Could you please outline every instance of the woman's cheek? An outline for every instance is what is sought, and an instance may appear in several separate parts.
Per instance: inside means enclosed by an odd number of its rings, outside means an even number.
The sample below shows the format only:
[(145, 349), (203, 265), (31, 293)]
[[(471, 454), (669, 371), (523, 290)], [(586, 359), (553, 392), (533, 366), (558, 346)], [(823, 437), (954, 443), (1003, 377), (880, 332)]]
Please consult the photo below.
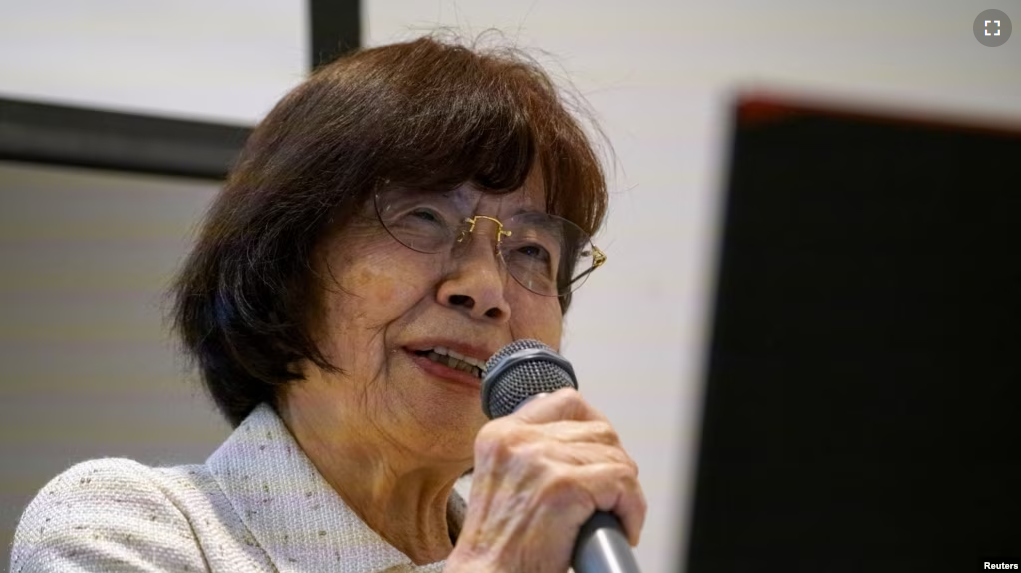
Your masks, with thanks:
[(511, 302), (513, 308), (512, 313), (512, 333), (515, 339), (522, 338), (532, 338), (537, 339), (559, 351), (563, 326), (562, 315), (558, 299), (551, 297), (541, 297), (528, 292), (528, 295), (517, 300)]
[(365, 299), (370, 299), (380, 302), (404, 302), (410, 304), (416, 303), (436, 282), (436, 267), (423, 264), (419, 261), (409, 261), (406, 257), (391, 255), (385, 256), (367, 257), (366, 263), (360, 265), (355, 274), (353, 288), (347, 289)]

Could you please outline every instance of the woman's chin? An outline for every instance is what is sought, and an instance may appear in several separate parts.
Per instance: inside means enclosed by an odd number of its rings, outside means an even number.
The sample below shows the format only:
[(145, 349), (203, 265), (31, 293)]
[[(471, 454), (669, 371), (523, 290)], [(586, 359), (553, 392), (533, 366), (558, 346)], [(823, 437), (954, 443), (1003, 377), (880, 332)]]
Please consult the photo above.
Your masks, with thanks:
[[(419, 431), (413, 432), (418, 451), (427, 453), (429, 457), (438, 461), (451, 462), (470, 461), (473, 457), (475, 439), (486, 419), (480, 412), (451, 408), (429, 408), (416, 414), (415, 418), (418, 422)], [(454, 405), (448, 402), (448, 406)]]
[(432, 459), (448, 461), (471, 460), (473, 456), (475, 438), (482, 426), (488, 421), (482, 411), (479, 384), (474, 385), (465, 377), (446, 377), (444, 371), (422, 366), (419, 361), (409, 360), (391, 371), (398, 375), (392, 379), (395, 387), (400, 389), (400, 409), (406, 412), (405, 424), (401, 424), (405, 443), (414, 443), (413, 449), (426, 454)]

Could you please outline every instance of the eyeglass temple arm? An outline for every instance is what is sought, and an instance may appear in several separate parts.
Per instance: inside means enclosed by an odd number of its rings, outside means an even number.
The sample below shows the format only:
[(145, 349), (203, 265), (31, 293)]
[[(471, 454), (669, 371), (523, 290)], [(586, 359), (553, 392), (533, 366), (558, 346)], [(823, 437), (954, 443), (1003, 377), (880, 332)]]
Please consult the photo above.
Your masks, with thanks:
[(571, 280), (567, 285), (573, 284), (587, 276), (605, 263), (607, 259), (606, 254), (593, 245), (593, 263), (591, 267)]

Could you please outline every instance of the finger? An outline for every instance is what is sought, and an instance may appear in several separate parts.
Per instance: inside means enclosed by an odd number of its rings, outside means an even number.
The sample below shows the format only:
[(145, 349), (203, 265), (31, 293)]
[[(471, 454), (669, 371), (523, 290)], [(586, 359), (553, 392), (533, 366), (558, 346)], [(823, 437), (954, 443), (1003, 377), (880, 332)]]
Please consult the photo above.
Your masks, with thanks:
[(639, 542), (647, 511), (647, 503), (633, 467), (627, 464), (606, 463), (578, 466), (564, 471), (570, 474), (570, 479), (583, 486), (591, 495), (597, 510), (613, 513), (619, 519), (630, 544), (635, 547)]
[(611, 424), (605, 420), (583, 421), (566, 420), (537, 425), (531, 425), (529, 429), (534, 435), (548, 437), (564, 443), (590, 443), (621, 447), (621, 442), (618, 434)]
[(505, 420), (502, 427), (506, 432), (514, 434), (517, 441), (530, 442), (549, 441), (569, 444), (580, 443), (587, 443), (600, 444), (617, 447), (621, 447), (621, 440), (612, 425), (604, 421), (584, 421), (564, 420), (541, 424), (516, 423), (510, 420)]
[(629, 542), (633, 547), (639, 544), (647, 513), (648, 507), (644, 492), (635, 479), (636, 489), (623, 496), (619, 502), (619, 506), (624, 509), (619, 510), (625, 517), (622, 521), (622, 525), (625, 529)]
[(518, 410), (508, 417), (529, 423), (538, 424), (567, 420), (584, 421), (607, 421), (605, 416), (587, 403), (575, 389), (569, 388), (564, 388), (540, 398), (531, 400)]
[(538, 463), (547, 463), (568, 464), (578, 466), (612, 463), (630, 467), (632, 472), (637, 476), (637, 466), (627, 453), (619, 447), (605, 444), (586, 442), (560, 442), (547, 440), (543, 441), (524, 442), (517, 446), (513, 454), (516, 458), (523, 460), (534, 460)]

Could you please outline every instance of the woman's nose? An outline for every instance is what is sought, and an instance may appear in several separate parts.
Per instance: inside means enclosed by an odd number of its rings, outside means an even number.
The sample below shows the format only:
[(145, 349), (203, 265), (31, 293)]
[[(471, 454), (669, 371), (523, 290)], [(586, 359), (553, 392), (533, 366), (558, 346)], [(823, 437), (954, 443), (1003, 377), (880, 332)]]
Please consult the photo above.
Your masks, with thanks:
[(455, 244), (450, 270), (442, 279), (437, 291), (438, 303), (461, 310), (476, 319), (489, 320), (502, 323), (509, 320), (511, 312), (506, 296), (506, 289), (509, 278), (499, 256), (494, 235), (497, 228), (490, 225), (477, 225), (473, 233), (468, 233), (466, 229), (459, 242)]

